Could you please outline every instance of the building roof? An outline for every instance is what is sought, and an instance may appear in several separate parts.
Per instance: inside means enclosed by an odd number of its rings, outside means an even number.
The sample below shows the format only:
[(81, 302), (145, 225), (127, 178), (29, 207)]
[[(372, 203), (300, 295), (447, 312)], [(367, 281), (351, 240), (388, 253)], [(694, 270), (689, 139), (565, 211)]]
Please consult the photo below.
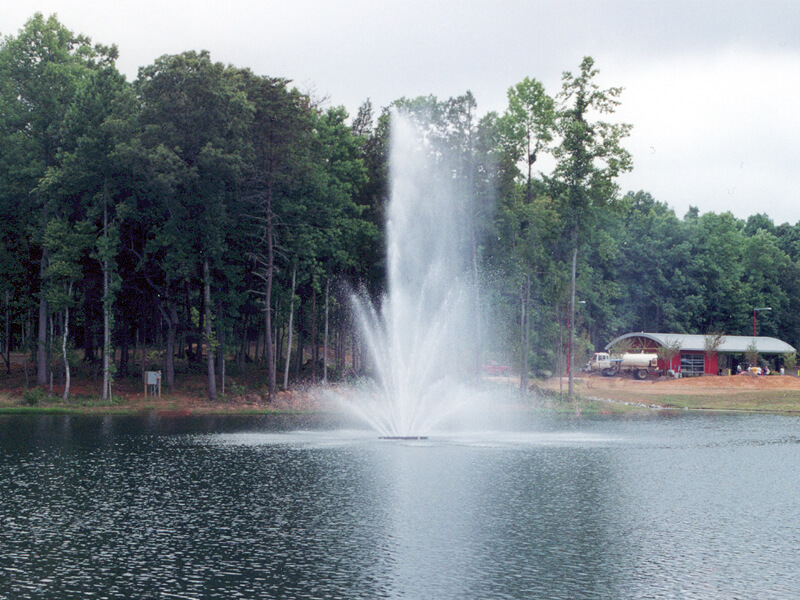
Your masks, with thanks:
[[(795, 348), (789, 344), (778, 339), (770, 337), (736, 336), (725, 335), (723, 341), (717, 350), (718, 352), (733, 353), (742, 353), (747, 352), (749, 346), (755, 341), (757, 350), (760, 354), (782, 354), (796, 352)], [(705, 351), (705, 335), (633, 332), (625, 334), (616, 338), (606, 345), (606, 350), (610, 349), (614, 344), (626, 338), (639, 337), (650, 339), (662, 346), (678, 340), (681, 344), (680, 349), (687, 351)]]

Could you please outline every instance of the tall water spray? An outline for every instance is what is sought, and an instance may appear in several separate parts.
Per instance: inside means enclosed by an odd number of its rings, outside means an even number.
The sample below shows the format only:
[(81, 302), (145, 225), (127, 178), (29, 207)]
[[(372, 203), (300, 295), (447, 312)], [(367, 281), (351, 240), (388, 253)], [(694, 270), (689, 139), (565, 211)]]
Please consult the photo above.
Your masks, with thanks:
[(374, 384), (357, 405), (357, 411), (383, 436), (424, 436), (465, 403), (470, 395), (463, 383), (465, 375), (475, 363), (475, 315), (469, 266), (471, 257), (469, 249), (470, 205), (465, 193), (459, 191), (464, 181), (458, 177), (458, 165), (430, 133), (430, 129), (418, 119), (394, 113), (392, 117), (390, 157), (391, 194), (387, 217), (388, 291), (378, 308), (362, 296), (355, 303), (374, 376)]

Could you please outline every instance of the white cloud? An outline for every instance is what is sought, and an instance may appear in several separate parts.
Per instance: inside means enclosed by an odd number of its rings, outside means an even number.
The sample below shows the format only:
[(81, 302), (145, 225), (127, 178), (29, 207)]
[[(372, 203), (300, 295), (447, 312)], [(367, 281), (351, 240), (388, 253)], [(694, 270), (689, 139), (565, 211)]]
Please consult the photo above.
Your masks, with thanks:
[(650, 191), (657, 199), (668, 202), (681, 216), (691, 205), (718, 212), (729, 210), (742, 219), (755, 212), (766, 212), (778, 223), (800, 221), (800, 204), (797, 200), (800, 178), (795, 160), (800, 154), (800, 116), (792, 106), (800, 91), (800, 55), (748, 52), (737, 50), (725, 50), (704, 56), (683, 56), (648, 63), (619, 77), (626, 82), (623, 102), (618, 117), (635, 125), (628, 146), (635, 158), (635, 171), (623, 179), (625, 186)]
[(776, 222), (800, 220), (798, 168), (800, 120), (792, 109), (800, 83), (800, 56), (795, 35), (800, 27), (800, 3), (781, 0), (676, 0), (667, 3), (636, 0), (495, 0), (491, 3), (480, 0), (231, 0), (225, 3), (207, 0), (19, 0), (2, 7), (0, 34), (14, 34), (34, 12), (53, 13), (69, 28), (120, 48), (119, 68), (130, 78), (160, 55), (207, 48), (215, 60), (250, 68), (260, 74), (291, 78), (300, 89), (311, 89), (353, 112), (369, 96), (378, 108), (402, 96), (433, 94), (445, 99), (472, 90), (481, 112), (504, 109), (506, 89), (528, 76), (542, 80), (552, 94), (558, 92), (562, 70), (577, 70), (584, 54), (595, 57), (602, 85), (625, 87), (618, 118), (635, 126), (627, 145), (634, 155), (635, 171), (622, 179), (622, 189), (643, 189), (674, 207), (679, 216), (692, 204), (704, 211), (732, 210), (739, 217), (766, 210)]

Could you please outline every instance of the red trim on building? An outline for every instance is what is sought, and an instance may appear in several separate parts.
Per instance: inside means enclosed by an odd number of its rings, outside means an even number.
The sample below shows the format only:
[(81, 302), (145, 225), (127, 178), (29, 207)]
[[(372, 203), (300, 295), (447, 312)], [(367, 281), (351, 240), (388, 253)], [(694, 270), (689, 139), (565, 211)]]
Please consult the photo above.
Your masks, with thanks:
[[(633, 336), (625, 339), (632, 341), (631, 352), (638, 352), (656, 353), (660, 345), (655, 341), (649, 338), (636, 336)], [(682, 356), (691, 354), (694, 355), (701, 353), (697, 351), (682, 351), (669, 362), (658, 358), (657, 366), (659, 370), (664, 371), (671, 369), (676, 372), (680, 371)], [(718, 353), (709, 354), (704, 354), (704, 374), (714, 375), (718, 374), (718, 368), (719, 362)]]

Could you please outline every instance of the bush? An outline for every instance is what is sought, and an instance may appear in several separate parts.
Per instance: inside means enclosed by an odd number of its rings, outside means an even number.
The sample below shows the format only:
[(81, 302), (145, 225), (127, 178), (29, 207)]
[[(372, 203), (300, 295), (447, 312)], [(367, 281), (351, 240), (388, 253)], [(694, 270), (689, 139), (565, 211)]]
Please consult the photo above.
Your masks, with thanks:
[(243, 397), (247, 393), (247, 389), (244, 385), (234, 382), (232, 382), (226, 386), (226, 395), (233, 397)]
[(29, 406), (36, 406), (48, 400), (49, 396), (47, 392), (41, 388), (37, 387), (35, 388), (27, 389), (22, 394), (22, 404)]

